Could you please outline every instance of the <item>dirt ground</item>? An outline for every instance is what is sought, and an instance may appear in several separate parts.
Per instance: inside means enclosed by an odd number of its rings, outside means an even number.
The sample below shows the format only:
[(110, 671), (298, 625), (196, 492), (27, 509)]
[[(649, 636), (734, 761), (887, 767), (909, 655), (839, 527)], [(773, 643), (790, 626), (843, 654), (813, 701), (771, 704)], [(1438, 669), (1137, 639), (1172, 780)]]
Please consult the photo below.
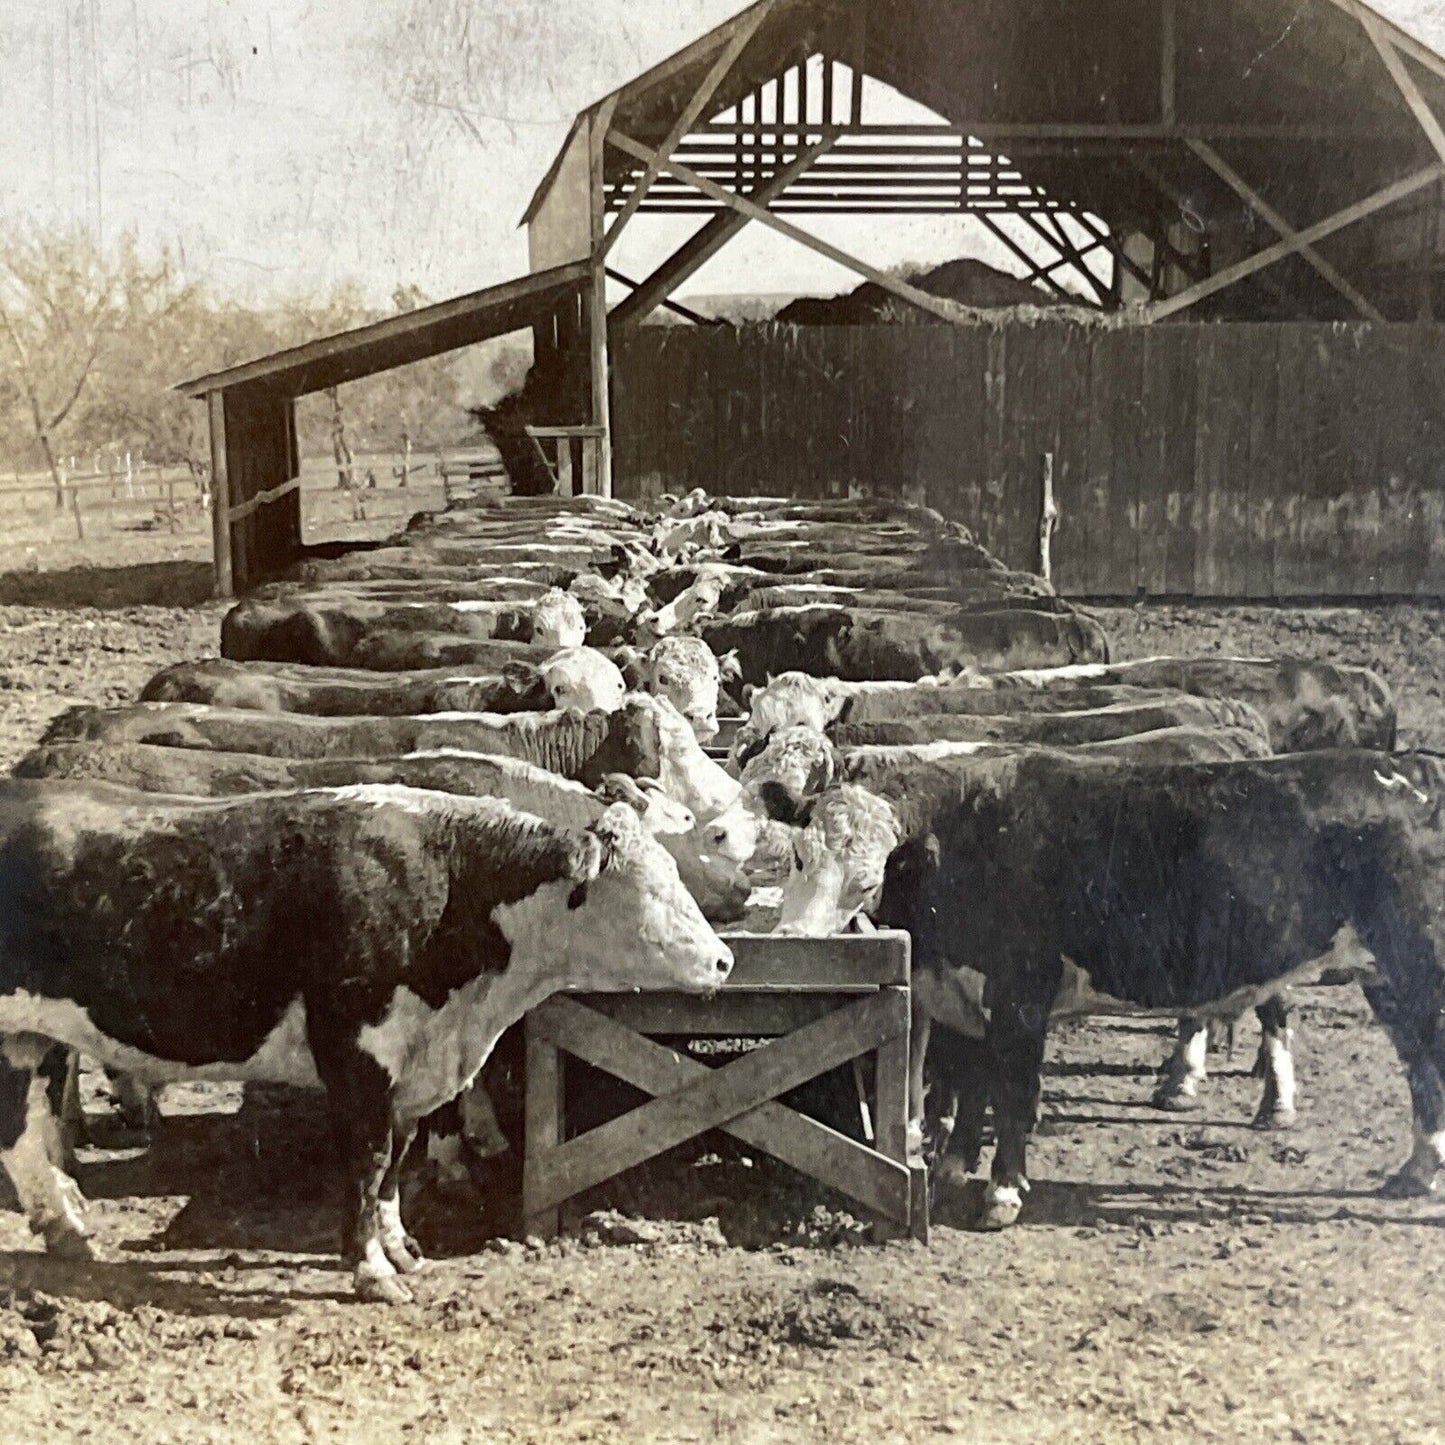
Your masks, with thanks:
[[(507, 1198), (413, 1189), (409, 1218), (437, 1262), (418, 1280), (416, 1303), (393, 1310), (353, 1304), (334, 1250), (336, 1195), (317, 1101), (283, 1091), (171, 1087), (151, 1148), (89, 1148), (82, 1160), (104, 1262), (84, 1268), (45, 1259), (17, 1214), (0, 1210), (0, 1440), (287, 1441), (1037, 1441), (1194, 1440), (1336, 1442), (1445, 1440), (1445, 1202), (1381, 1203), (1372, 1191), (1408, 1150), (1407, 1090), (1388, 1045), (1355, 992), (1323, 989), (1305, 995), (1296, 1025), (1302, 1118), (1290, 1134), (1254, 1134), (1253, 1024), (1231, 1059), (1220, 1058), (1197, 1115), (1163, 1116), (1144, 1103), (1169, 1041), (1164, 1026), (1117, 1020), (1070, 1028), (1053, 1041), (1025, 1223), (1000, 1237), (964, 1231), (966, 1199), (940, 1200), (932, 1245), (873, 1245), (844, 1207), (763, 1158), (711, 1140), (595, 1196), (583, 1236), (544, 1246), (496, 1237), (515, 1223)], [(73, 701), (120, 701), (164, 663), (215, 651), (219, 614), (194, 563), (157, 557), (148, 568), (0, 576), (0, 763), (31, 746), (46, 717)], [(1165, 652), (1293, 653), (1374, 662), (1400, 690), (1404, 743), (1445, 747), (1443, 614), (1428, 607), (1296, 611), (1170, 607), (1105, 611), (1120, 657)], [(102, 1143), (115, 1120), (93, 1087), (86, 1103)]]

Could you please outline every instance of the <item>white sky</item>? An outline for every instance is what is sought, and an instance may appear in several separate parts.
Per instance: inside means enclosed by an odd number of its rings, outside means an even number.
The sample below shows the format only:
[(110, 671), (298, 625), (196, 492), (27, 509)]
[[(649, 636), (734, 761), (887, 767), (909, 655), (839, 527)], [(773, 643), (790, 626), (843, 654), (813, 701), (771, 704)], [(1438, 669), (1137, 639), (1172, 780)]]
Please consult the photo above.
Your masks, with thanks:
[[(188, 271), (235, 299), (251, 301), (310, 292), (348, 278), (382, 302), (399, 282), (413, 282), (438, 299), (525, 271), (525, 240), (515, 224), (577, 110), (741, 8), (737, 0), (0, 0), (0, 218), (86, 225), (108, 239), (135, 228), (144, 244), (178, 246)], [(836, 289), (853, 279), (755, 226), (694, 280), (691, 291)], [(811, 228), (883, 265), (980, 251), (963, 221), (931, 217), (877, 222), (807, 218)], [(618, 265), (640, 271), (686, 232), (658, 219), (642, 222), (618, 251)], [(1384, 0), (1379, 7), (1437, 45), (1445, 45), (1445, 0)], [(473, 41), (468, 60), (453, 31), (464, 23)]]

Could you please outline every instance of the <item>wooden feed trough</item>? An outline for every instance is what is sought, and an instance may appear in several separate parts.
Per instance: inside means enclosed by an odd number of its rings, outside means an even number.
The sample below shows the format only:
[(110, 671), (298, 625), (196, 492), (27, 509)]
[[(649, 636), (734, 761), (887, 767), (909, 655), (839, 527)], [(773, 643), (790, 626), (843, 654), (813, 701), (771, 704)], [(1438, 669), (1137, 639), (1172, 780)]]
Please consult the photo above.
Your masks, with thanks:
[[(728, 984), (711, 999), (671, 993), (556, 995), (528, 1014), (526, 1025), (526, 1127), (523, 1210), (526, 1233), (550, 1238), (560, 1229), (560, 1206), (583, 1192), (713, 1128), (722, 1130), (854, 1200), (875, 1217), (878, 1236), (928, 1238), (924, 1169), (907, 1158), (911, 940), (901, 931), (816, 939), (760, 934), (727, 935), (737, 961)], [(872, 1145), (861, 1143), (778, 1102), (781, 1096), (825, 1072), (871, 1054), (876, 1058)], [(566, 1138), (563, 1056), (575, 1056), (652, 1095), (650, 1102), (572, 1139)], [(767, 1038), (769, 1042), (715, 1069), (656, 1042), (657, 1037)]]

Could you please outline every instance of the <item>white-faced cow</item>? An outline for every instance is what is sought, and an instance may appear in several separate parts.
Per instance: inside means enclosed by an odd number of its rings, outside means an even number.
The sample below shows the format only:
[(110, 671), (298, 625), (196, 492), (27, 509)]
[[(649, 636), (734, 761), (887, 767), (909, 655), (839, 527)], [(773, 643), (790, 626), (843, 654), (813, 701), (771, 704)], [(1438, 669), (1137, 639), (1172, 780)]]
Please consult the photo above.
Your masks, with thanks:
[(438, 712), (477, 712), (500, 713), (575, 708), (585, 711), (616, 711), (627, 689), (620, 671), (608, 657), (592, 648), (562, 649), (540, 664), (511, 662), (495, 673), (480, 668), (380, 674), (370, 671), (269, 662), (237, 662), (220, 658), (172, 665), (154, 676), (140, 693), (140, 701), (202, 703), (224, 708), (334, 716), (399, 716)]
[(105, 1065), (145, 1079), (257, 1079), (326, 1089), (348, 1183), (342, 1245), (360, 1296), (393, 1302), (410, 1298), (399, 1276), (419, 1267), (420, 1254), (401, 1222), (399, 1170), (419, 1119), (469, 1086), (503, 1029), (555, 990), (574, 984), (602, 991), (649, 987), (709, 993), (727, 978), (732, 956), (679, 882), (675, 864), (621, 804), (584, 832), (561, 830), (500, 803), (392, 787), (357, 787), (217, 802), (160, 798), (95, 784), (9, 782), (0, 792), (0, 1154), (32, 1225), (56, 1253), (89, 1253), (79, 1191), (59, 1167), (53, 1117), (38, 1065), (55, 1042), (84, 1051)]

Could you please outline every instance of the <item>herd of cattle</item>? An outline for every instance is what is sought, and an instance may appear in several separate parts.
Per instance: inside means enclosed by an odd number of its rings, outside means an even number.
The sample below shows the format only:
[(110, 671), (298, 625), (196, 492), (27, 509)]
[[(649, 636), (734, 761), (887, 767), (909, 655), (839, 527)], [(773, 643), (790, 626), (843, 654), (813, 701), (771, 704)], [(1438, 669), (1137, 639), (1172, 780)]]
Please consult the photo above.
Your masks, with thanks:
[[(1112, 663), (1103, 629), (1034, 576), (1005, 569), (956, 524), (904, 503), (717, 500), (692, 493), (657, 516), (595, 498), (537, 498), (420, 519), (388, 545), (311, 559), (233, 607), (222, 625), (222, 658), (166, 668), (130, 707), (75, 709), (58, 718), (0, 791), (0, 1160), (50, 1250), (89, 1252), (82, 1198), (68, 1170), (56, 1103), (76, 1049), (125, 1080), (240, 1078), (324, 1087), (348, 1181), (342, 1248), (363, 1297), (399, 1301), (421, 1255), (400, 1219), (399, 1168), (424, 1122), (439, 1157), (506, 1147), (480, 1071), (506, 1030), (557, 988), (716, 990), (733, 962), (717, 927), (755, 922), (766, 899), (783, 934), (823, 936), (874, 924), (907, 929), (914, 943), (914, 1136), (942, 1180), (976, 1168), (990, 1108), (997, 1142), (979, 1225), (999, 1229), (1020, 1214), (1049, 1020), (1123, 1009), (1179, 1018), (1179, 1040), (1154, 1097), (1162, 1108), (1189, 1108), (1205, 1075), (1207, 1022), (1255, 1007), (1263, 1029), (1261, 1127), (1287, 1127), (1296, 1109), (1286, 990), (1318, 979), (1359, 980), (1409, 1074), (1416, 1148), (1387, 1190), (1426, 1193), (1445, 1159), (1445, 978), (1439, 893), (1445, 760), (1395, 750), (1395, 708), (1386, 684), (1364, 668), (1220, 657)], [(720, 748), (719, 702), (743, 721)]]

